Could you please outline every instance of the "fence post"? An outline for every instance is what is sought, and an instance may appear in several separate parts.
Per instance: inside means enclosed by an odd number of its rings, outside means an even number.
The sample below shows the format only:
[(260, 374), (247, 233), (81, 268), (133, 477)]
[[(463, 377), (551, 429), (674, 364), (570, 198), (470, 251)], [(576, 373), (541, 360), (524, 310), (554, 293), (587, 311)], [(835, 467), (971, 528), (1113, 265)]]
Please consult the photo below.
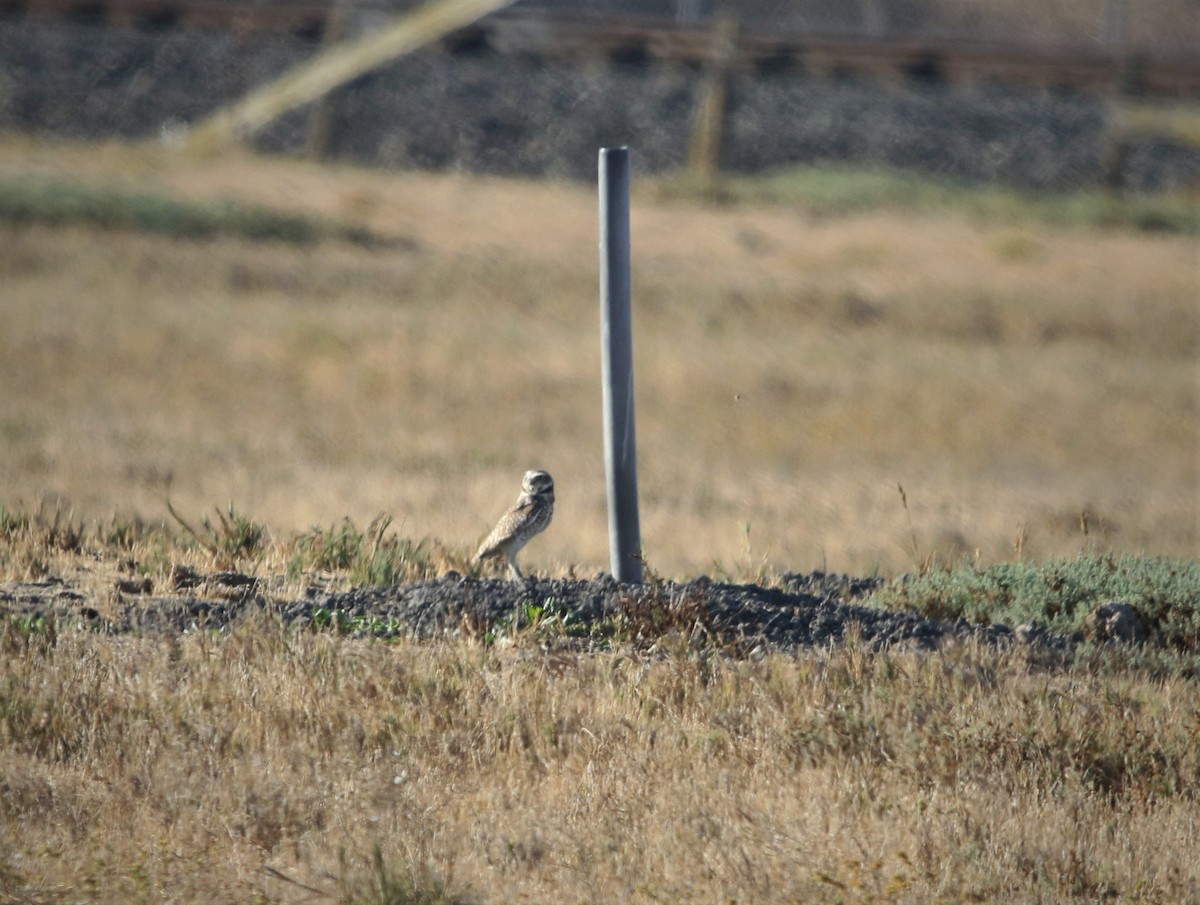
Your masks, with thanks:
[(617, 581), (641, 584), (643, 579), (637, 488), (637, 468), (632, 355), (630, 195), (629, 149), (624, 147), (599, 150), (600, 276), (603, 414), (611, 566)]
[[(331, 140), (335, 106), (332, 91), (321, 96), (314, 104), (308, 116), (305, 156), (314, 161), (320, 162), (326, 157)], [(335, 0), (325, 17), (322, 39), (322, 48), (327, 49), (342, 41), (348, 31), (351, 15), (349, 4), (350, 0)]]
[(700, 86), (690, 135), (687, 167), (689, 174), (703, 182), (711, 182), (718, 173), (726, 119), (728, 114), (730, 87), (730, 69), (737, 53), (738, 23), (731, 15), (723, 14), (715, 20), (712, 30), (710, 54)]

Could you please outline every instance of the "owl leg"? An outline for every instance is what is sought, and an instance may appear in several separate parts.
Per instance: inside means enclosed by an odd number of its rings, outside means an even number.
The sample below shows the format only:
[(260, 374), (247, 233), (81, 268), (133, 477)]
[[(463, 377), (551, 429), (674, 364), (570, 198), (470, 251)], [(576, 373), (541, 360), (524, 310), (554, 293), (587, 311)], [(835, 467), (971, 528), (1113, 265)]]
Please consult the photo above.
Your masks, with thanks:
[(517, 565), (515, 553), (510, 553), (507, 558), (511, 577), (513, 580), (524, 581), (524, 577)]

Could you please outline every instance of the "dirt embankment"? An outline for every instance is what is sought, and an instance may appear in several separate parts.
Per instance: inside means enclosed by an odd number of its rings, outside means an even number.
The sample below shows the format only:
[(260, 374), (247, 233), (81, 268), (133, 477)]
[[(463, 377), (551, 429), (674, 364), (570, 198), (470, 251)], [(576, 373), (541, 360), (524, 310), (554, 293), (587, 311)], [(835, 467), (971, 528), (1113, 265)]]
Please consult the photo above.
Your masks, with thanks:
[(909, 613), (885, 611), (861, 605), (861, 598), (877, 586), (878, 581), (821, 573), (786, 575), (781, 587), (724, 584), (702, 578), (683, 584), (659, 582), (639, 586), (622, 584), (603, 574), (590, 580), (534, 579), (525, 583), (451, 575), (418, 584), (329, 592), (313, 588), (300, 600), (267, 593), (266, 582), (230, 571), (205, 575), (178, 569), (171, 594), (150, 594), (134, 584), (101, 599), (64, 579), (0, 584), (0, 616), (26, 621), (49, 620), (56, 626), (82, 626), (104, 633), (174, 633), (197, 630), (226, 631), (254, 618), (273, 617), (293, 625), (372, 636), (430, 638), (465, 634), (491, 638), (529, 631), (545, 639), (584, 645), (603, 644), (614, 638), (649, 643), (668, 637), (699, 644), (712, 642), (736, 653), (751, 654), (764, 649), (787, 650), (841, 644), (852, 638), (874, 650), (896, 645), (930, 651), (948, 637), (969, 637), (1000, 644), (1016, 639), (1062, 650), (1078, 639), (997, 625), (976, 626), (938, 622)]

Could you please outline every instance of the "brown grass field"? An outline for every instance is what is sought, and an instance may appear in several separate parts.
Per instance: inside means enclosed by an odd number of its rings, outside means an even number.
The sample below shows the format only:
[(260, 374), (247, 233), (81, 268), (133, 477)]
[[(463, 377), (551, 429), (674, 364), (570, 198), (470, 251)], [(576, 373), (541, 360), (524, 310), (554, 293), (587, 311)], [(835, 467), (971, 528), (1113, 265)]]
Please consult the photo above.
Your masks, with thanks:
[[(1061, 664), (1027, 649), (871, 653), (859, 645), (740, 660), (666, 636), (650, 651), (623, 646), (586, 655), (521, 634), (509, 643), (375, 641), (284, 629), (266, 619), (223, 636), (117, 637), (7, 621), (0, 630), (0, 902), (381, 903), (1200, 902), (1200, 689), (1192, 669), (1155, 665), (1152, 654), (1101, 648)], [(171, 522), (166, 499), (192, 524), (230, 503), (272, 530), (268, 552), (231, 565), (275, 575), (300, 531), (389, 514), (400, 537), (430, 538), (453, 565), (484, 535), (531, 465), (552, 471), (559, 491), (555, 523), (521, 558), (537, 574), (591, 574), (607, 565), (600, 408), (595, 195), (589, 188), (441, 174), (400, 174), (254, 158), (187, 159), (144, 147), (48, 145), (10, 138), (0, 143), (0, 180), (69, 179), (204, 200), (229, 196), (364, 226), (411, 246), (192, 240), (82, 226), (0, 225), (0, 505), (15, 513), (43, 507), (39, 529), (0, 536), (0, 582), (66, 575), (111, 595), (114, 574), (147, 569), (157, 584), (176, 560), (205, 564), (206, 552), (144, 537), (65, 551), (44, 528), (57, 510), (65, 526)], [(1195, 235), (1056, 226), (1039, 219), (889, 208), (840, 214), (769, 202), (716, 205), (639, 183), (634, 203), (635, 337), (643, 534), (649, 563), (666, 576), (726, 575), (743, 580), (809, 568), (892, 574), (968, 556), (986, 562), (1106, 551), (1193, 557), (1200, 543), (1200, 262)]]
[[(401, 534), (469, 550), (513, 497), (526, 467), (552, 471), (560, 494), (555, 525), (525, 556), (542, 574), (592, 573), (608, 564), (600, 409), (595, 192), (585, 187), (436, 174), (400, 174), (252, 158), (188, 159), (125, 146), (58, 146), (11, 139), (0, 146), (0, 178), (67, 178), (200, 200), (232, 197), (346, 221), (416, 243), (413, 249), (369, 249), (331, 241), (308, 247), (220, 238), (200, 242), (74, 226), (0, 226), (0, 496), (9, 506), (46, 500), (88, 521), (126, 514), (165, 520), (167, 497), (189, 519), (230, 503), (283, 536), (350, 517), (359, 525), (387, 512)], [(1200, 548), (1200, 257), (1195, 236), (1061, 227), (1033, 221), (887, 210), (824, 216), (791, 206), (669, 200), (649, 184), (634, 199), (635, 359), (643, 543), (650, 563), (665, 575), (821, 568), (861, 572), (908, 570), (917, 558), (996, 560), (1076, 554), (1081, 548), (1188, 555)]]

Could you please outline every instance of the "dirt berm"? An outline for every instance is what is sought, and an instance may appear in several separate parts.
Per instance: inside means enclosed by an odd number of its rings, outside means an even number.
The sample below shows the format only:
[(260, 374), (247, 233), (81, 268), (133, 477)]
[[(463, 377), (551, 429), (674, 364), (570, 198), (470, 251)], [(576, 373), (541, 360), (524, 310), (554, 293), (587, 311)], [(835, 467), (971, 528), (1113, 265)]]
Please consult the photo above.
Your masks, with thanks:
[[(431, 638), (467, 634), (493, 639), (526, 631), (547, 639), (591, 645), (616, 640), (651, 643), (670, 637), (694, 644), (714, 644), (742, 653), (835, 645), (850, 639), (876, 650), (896, 645), (917, 649), (934, 649), (946, 637), (972, 637), (1001, 645), (1018, 637), (1008, 626), (937, 622), (909, 613), (885, 611), (860, 604), (879, 581), (818, 572), (785, 575), (779, 587), (725, 584), (702, 577), (687, 583), (654, 582), (643, 585), (620, 584), (604, 573), (590, 580), (534, 579), (524, 582), (463, 577), (453, 573), (424, 583), (333, 592), (313, 588), (300, 600), (270, 593), (270, 581), (229, 572), (202, 575), (186, 570), (176, 574), (170, 594), (145, 593), (147, 584), (105, 594), (103, 600), (62, 579), (0, 583), (0, 617), (19, 620), (49, 620), (57, 627), (83, 626), (102, 633), (174, 633), (199, 630), (225, 632), (253, 619), (272, 618), (313, 629), (385, 637)], [(1020, 639), (1062, 649), (1077, 639), (1021, 631)]]

